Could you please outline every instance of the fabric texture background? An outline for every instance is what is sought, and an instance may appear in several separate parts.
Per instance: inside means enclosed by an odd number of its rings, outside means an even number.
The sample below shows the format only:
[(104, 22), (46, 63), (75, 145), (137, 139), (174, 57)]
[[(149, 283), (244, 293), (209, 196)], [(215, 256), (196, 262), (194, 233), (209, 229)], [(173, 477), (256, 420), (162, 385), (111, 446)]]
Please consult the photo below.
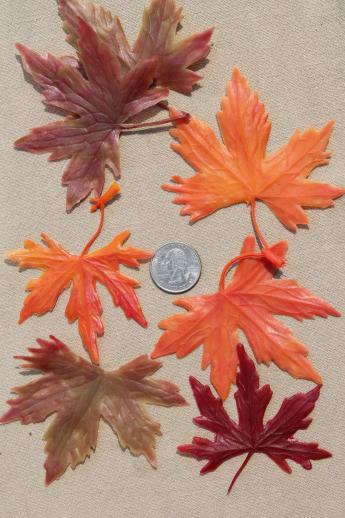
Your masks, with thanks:
[[(136, 458), (120, 448), (116, 437), (105, 423), (101, 423), (97, 451), (73, 472), (70, 468), (61, 479), (45, 489), (44, 482), (42, 436), (48, 423), (25, 426), (14, 424), (0, 427), (0, 469), (1, 517), (60, 518), (127, 518), (224, 517), (251, 518), (340, 518), (344, 516), (344, 461), (345, 395), (344, 342), (345, 319), (317, 319), (300, 323), (282, 318), (310, 348), (311, 361), (323, 376), (324, 384), (311, 427), (297, 437), (318, 441), (335, 456), (331, 459), (314, 463), (311, 473), (294, 464), (290, 477), (263, 455), (255, 455), (243, 473), (230, 496), (226, 496), (227, 485), (243, 459), (238, 458), (226, 463), (215, 473), (199, 477), (200, 462), (176, 454), (176, 445), (191, 441), (192, 435), (203, 435), (191, 422), (197, 412), (187, 380), (190, 374), (207, 383), (210, 372), (200, 372), (201, 348), (182, 361), (174, 356), (163, 358), (163, 366), (156, 376), (176, 382), (191, 405), (183, 409), (151, 408), (152, 414), (161, 424), (163, 433), (157, 444), (158, 470), (153, 470), (143, 457)], [(216, 129), (215, 115), (234, 64), (238, 65), (266, 104), (273, 126), (269, 151), (282, 146), (296, 128), (319, 127), (332, 117), (338, 120), (329, 146), (333, 156), (329, 166), (315, 170), (313, 177), (344, 186), (345, 156), (345, 5), (343, 0), (211, 0), (184, 0), (185, 15), (182, 36), (215, 26), (214, 45), (203, 73), (205, 79), (191, 97), (171, 94), (171, 103), (204, 119)], [(59, 184), (65, 162), (48, 163), (46, 154), (39, 156), (13, 150), (13, 142), (30, 128), (58, 117), (44, 108), (39, 93), (24, 75), (13, 44), (19, 41), (41, 52), (69, 53), (54, 0), (1, 0), (1, 130), (0, 149), (1, 171), (1, 253), (21, 247), (25, 237), (37, 240), (43, 230), (73, 252), (80, 251), (98, 223), (98, 217), (90, 214), (86, 202), (67, 215), (65, 211), (65, 189)], [(179, 208), (171, 203), (172, 196), (159, 188), (173, 174), (190, 175), (192, 171), (186, 163), (168, 148), (171, 141), (167, 128), (123, 136), (121, 143), (123, 177), (121, 198), (106, 209), (106, 227), (96, 246), (104, 245), (118, 232), (129, 227), (133, 245), (154, 249), (174, 239), (194, 246), (202, 256), (203, 270), (201, 280), (190, 294), (202, 294), (215, 290), (222, 267), (228, 259), (238, 254), (244, 237), (252, 232), (249, 211), (243, 204), (221, 211), (193, 225), (179, 215)], [(309, 210), (310, 227), (290, 234), (264, 205), (259, 205), (258, 220), (270, 244), (281, 239), (289, 240), (289, 254), (285, 274), (344, 311), (344, 196), (331, 210)], [(1, 261), (1, 322), (2, 326), (1, 381), (1, 414), (11, 388), (28, 382), (32, 377), (22, 376), (13, 355), (20, 354), (38, 338), (54, 334), (86, 358), (75, 324), (70, 326), (63, 315), (68, 293), (62, 295), (53, 313), (16, 325), (23, 299), (25, 283), (37, 272), (18, 270)], [(152, 349), (159, 336), (158, 321), (178, 311), (172, 304), (174, 297), (159, 291), (150, 280), (148, 264), (134, 274), (143, 284), (138, 293), (150, 327), (144, 330), (113, 307), (107, 291), (99, 287), (104, 307), (105, 335), (99, 340), (102, 366), (108, 370)], [(267, 417), (277, 411), (284, 396), (311, 389), (312, 383), (294, 379), (274, 366), (258, 368), (262, 383), (270, 383), (275, 393)], [(145, 0), (101, 0), (104, 5), (119, 15), (131, 40), (136, 36)], [(225, 405), (235, 415), (231, 396)]]

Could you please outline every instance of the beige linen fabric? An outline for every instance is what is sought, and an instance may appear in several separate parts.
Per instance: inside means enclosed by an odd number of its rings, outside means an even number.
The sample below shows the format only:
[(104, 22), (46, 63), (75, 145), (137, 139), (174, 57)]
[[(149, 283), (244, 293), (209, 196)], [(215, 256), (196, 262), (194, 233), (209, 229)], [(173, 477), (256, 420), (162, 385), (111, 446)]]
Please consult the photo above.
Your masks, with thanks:
[[(157, 376), (177, 382), (191, 406), (178, 409), (151, 407), (152, 415), (161, 423), (164, 436), (157, 441), (158, 470), (152, 470), (143, 457), (135, 458), (127, 451), (123, 452), (108, 425), (101, 423), (96, 453), (74, 471), (70, 470), (49, 488), (44, 487), (42, 435), (48, 423), (25, 426), (15, 424), (0, 428), (0, 467), (1, 517), (25, 518), (130, 518), (206, 518), (210, 517), (265, 518), (342, 518), (344, 514), (344, 434), (345, 418), (344, 319), (318, 319), (301, 323), (286, 319), (299, 338), (310, 346), (310, 357), (326, 382), (309, 430), (298, 434), (299, 438), (314, 439), (334, 454), (333, 459), (315, 463), (310, 473), (293, 464), (293, 474), (289, 477), (263, 455), (254, 456), (229, 497), (225, 495), (228, 483), (243, 459), (237, 458), (225, 464), (213, 474), (199, 477), (200, 462), (176, 455), (176, 446), (199, 434), (191, 419), (197, 412), (188, 383), (190, 373), (206, 383), (209, 373), (200, 371), (201, 349), (181, 361), (172, 356), (165, 358)], [(345, 9), (343, 0), (185, 0), (184, 35), (215, 25), (214, 44), (201, 86), (191, 98), (172, 94), (171, 103), (201, 117), (216, 128), (215, 114), (234, 64), (238, 64), (265, 102), (274, 126), (268, 150), (274, 150), (285, 143), (296, 127), (322, 126), (330, 117), (338, 120), (329, 146), (334, 155), (329, 166), (314, 171), (314, 178), (344, 185), (345, 157)], [(98, 217), (89, 213), (87, 202), (68, 215), (64, 211), (65, 189), (59, 185), (64, 163), (48, 163), (46, 155), (39, 156), (13, 150), (13, 141), (32, 127), (57, 118), (44, 110), (39, 93), (24, 76), (13, 45), (17, 40), (41, 52), (61, 53), (71, 51), (65, 41), (54, 0), (1, 0), (1, 134), (0, 145), (1, 173), (1, 252), (21, 247), (25, 237), (37, 240), (43, 230), (72, 251), (79, 252), (98, 223)], [(239, 252), (244, 237), (252, 232), (248, 209), (243, 205), (223, 210), (191, 226), (160, 187), (172, 174), (191, 175), (191, 168), (168, 148), (171, 141), (167, 129), (124, 136), (121, 141), (123, 178), (121, 199), (107, 208), (105, 230), (96, 245), (104, 245), (118, 232), (129, 227), (133, 244), (153, 249), (173, 239), (187, 243), (199, 250), (203, 264), (202, 278), (191, 294), (209, 293), (216, 288), (220, 272), (226, 261)], [(259, 205), (258, 218), (265, 235), (271, 243), (283, 238), (289, 241), (289, 261), (284, 273), (344, 311), (344, 196), (331, 210), (309, 211), (310, 227), (290, 234), (263, 205)], [(23, 353), (36, 337), (46, 337), (52, 332), (86, 358), (75, 325), (69, 325), (63, 316), (68, 293), (62, 295), (53, 313), (16, 325), (26, 283), (36, 272), (21, 272), (1, 261), (1, 413), (11, 388), (27, 382), (32, 378), (21, 376), (13, 355)], [(143, 283), (138, 293), (150, 326), (146, 331), (114, 309), (107, 291), (99, 287), (104, 307), (105, 336), (99, 340), (102, 366), (110, 369), (152, 349), (160, 334), (156, 323), (175, 312), (173, 297), (159, 291), (150, 280), (148, 264), (135, 274)], [(262, 383), (270, 383), (275, 394), (267, 416), (274, 414), (286, 394), (309, 390), (313, 384), (295, 379), (273, 366), (259, 368)], [(130, 37), (134, 39), (145, 2), (141, 0), (102, 0), (104, 5), (120, 16)], [(232, 399), (225, 404), (235, 415)]]

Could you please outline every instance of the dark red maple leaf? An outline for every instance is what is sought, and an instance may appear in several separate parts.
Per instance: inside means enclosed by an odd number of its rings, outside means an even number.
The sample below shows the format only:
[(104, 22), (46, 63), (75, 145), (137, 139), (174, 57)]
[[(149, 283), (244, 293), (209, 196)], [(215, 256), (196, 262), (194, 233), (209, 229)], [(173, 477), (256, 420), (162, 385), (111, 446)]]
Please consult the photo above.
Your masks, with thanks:
[(309, 443), (300, 441), (294, 438), (294, 434), (299, 430), (307, 429), (312, 421), (308, 416), (312, 411), (319, 396), (321, 386), (319, 385), (307, 393), (298, 393), (285, 399), (276, 415), (265, 424), (263, 422), (264, 415), (273, 393), (270, 385), (259, 386), (259, 377), (253, 362), (246, 353), (244, 348), (240, 343), (237, 348), (239, 360), (239, 371), (237, 375), (237, 383), (238, 389), (234, 396), (236, 403), (238, 415), (238, 423), (232, 420), (224, 408), (222, 400), (214, 397), (209, 387), (200, 383), (197, 379), (190, 377), (190, 382), (201, 416), (194, 418), (194, 423), (215, 434), (213, 442), (206, 438), (194, 437), (192, 444), (178, 446), (178, 452), (193, 456), (199, 460), (208, 460), (207, 464), (201, 469), (201, 475), (216, 470), (222, 463), (237, 456), (247, 453), (246, 457), (230, 484), (229, 491), (231, 490), (238, 477), (254, 453), (264, 453), (270, 458), (284, 471), (288, 473), (292, 471), (287, 460), (292, 460), (308, 470), (312, 468), (312, 460), (324, 459), (333, 456), (327, 451), (319, 448), (318, 444), (314, 442)]

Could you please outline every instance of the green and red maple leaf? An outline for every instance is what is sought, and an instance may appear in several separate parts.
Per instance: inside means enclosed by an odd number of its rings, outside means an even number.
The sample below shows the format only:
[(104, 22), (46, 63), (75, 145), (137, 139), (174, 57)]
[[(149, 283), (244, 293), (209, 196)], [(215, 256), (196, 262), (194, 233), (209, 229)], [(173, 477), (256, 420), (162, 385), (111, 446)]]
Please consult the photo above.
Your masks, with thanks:
[(24, 369), (41, 371), (42, 376), (26, 385), (14, 388), (17, 397), (8, 401), (10, 409), (0, 420), (1, 424), (18, 421), (24, 424), (43, 422), (50, 414), (56, 414), (44, 435), (46, 458), (45, 464), (47, 485), (62, 475), (69, 465), (74, 468), (88, 457), (96, 447), (100, 420), (107, 422), (117, 436), (122, 448), (127, 448), (135, 455), (143, 454), (152, 465), (156, 467), (156, 455), (155, 451), (156, 437), (161, 435), (160, 425), (152, 419), (146, 410), (146, 405), (159, 405), (169, 407), (186, 405), (184, 398), (180, 395), (178, 387), (167, 381), (153, 379), (149, 376), (153, 375), (161, 366), (159, 362), (151, 360), (147, 355), (140, 356), (116, 370), (107, 372), (76, 355), (64, 344), (51, 335), (50, 341), (38, 339), (38, 348), (29, 348), (30, 356), (16, 356), (25, 361)]

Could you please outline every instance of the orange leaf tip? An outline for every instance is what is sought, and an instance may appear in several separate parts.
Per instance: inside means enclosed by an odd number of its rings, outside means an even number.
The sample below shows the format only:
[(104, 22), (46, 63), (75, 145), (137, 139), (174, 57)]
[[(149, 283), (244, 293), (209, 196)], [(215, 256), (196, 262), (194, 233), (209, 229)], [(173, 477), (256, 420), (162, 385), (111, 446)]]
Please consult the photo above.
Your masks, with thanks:
[(272, 252), (273, 251), (269, 248), (265, 248), (265, 246), (261, 251), (262, 255), (274, 266), (279, 269), (285, 266), (286, 262), (286, 259)]
[(120, 193), (121, 189), (119, 184), (115, 182), (113, 182), (108, 189), (103, 195), (98, 198), (91, 198), (89, 203), (93, 204), (90, 208), (90, 212), (94, 212), (101, 208), (101, 206), (104, 206), (111, 201)]

